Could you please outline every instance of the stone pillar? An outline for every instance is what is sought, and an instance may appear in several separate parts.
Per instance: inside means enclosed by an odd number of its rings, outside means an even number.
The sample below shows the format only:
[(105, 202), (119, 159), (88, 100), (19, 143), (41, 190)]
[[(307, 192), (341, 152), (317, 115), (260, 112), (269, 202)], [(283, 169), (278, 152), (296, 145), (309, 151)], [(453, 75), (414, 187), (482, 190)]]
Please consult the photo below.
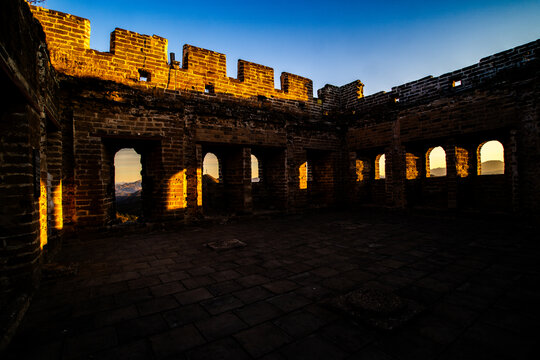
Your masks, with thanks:
[(233, 147), (224, 152), (223, 167), (223, 181), (226, 195), (227, 207), (230, 211), (243, 213), (252, 211), (251, 180), (251, 149), (246, 147)]
[(264, 158), (264, 170), (263, 179), (268, 189), (271, 204), (277, 209), (283, 210), (287, 208), (288, 196), (287, 169), (286, 152), (285, 148), (269, 152)]
[(202, 154), (202, 147), (200, 144), (196, 144), (188, 140), (185, 140), (184, 149), (184, 163), (186, 167), (186, 179), (187, 183), (186, 188), (186, 221), (193, 219), (203, 212), (202, 207), (202, 167), (203, 163)]
[(37, 284), (39, 277), (39, 259), (42, 253), (40, 249), (40, 224), (39, 201), (42, 195), (41, 176), (41, 161), (46, 161), (45, 157), (41, 159), (40, 128), (40, 117), (31, 107), (22, 103), (6, 103), (0, 111), (0, 153), (2, 157), (0, 164), (0, 219), (0, 308), (3, 314), (14, 314), (19, 309), (16, 300), (27, 299)]
[(511, 197), (512, 211), (515, 212), (519, 211), (520, 207), (519, 179), (518, 166), (517, 142), (516, 137), (516, 130), (511, 130), (509, 139), (508, 140), (508, 144), (503, 148), (505, 149), (504, 164), (505, 170), (504, 168), (505, 177), (508, 172), (510, 175)]
[(457, 208), (457, 193), (458, 189), (457, 182), (456, 159), (456, 147), (453, 141), (445, 145), (446, 161), (446, 173), (447, 187), (448, 203), (447, 205), (449, 209), (453, 209)]

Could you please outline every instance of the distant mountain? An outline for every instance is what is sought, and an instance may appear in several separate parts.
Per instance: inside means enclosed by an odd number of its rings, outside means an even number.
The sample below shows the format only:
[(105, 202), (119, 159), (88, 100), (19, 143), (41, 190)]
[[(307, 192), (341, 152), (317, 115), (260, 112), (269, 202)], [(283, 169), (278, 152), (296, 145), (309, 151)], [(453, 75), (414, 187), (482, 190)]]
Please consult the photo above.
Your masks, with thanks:
[(492, 160), (490, 161), (482, 162), (481, 167), (481, 171), (482, 175), (491, 175), (504, 174), (504, 162), (502, 161), (496, 160)]
[(437, 177), (446, 176), (447, 170), (446, 172), (446, 168), (435, 168), (430, 170), (430, 177)]
[[(504, 174), (504, 162), (497, 160), (489, 160), (491, 161), (486, 161), (481, 164), (482, 175), (491, 175)], [(435, 177), (446, 176), (446, 168), (435, 168), (430, 170), (430, 177)]]
[(122, 197), (124, 197), (139, 191), (142, 189), (141, 180), (136, 180), (138, 181), (127, 183), (119, 183), (115, 184), (115, 193), (117, 198)]
[(128, 194), (124, 196), (116, 196), (116, 208), (117, 212), (123, 214), (127, 214), (139, 216), (141, 214), (142, 206), (141, 196), (142, 190), (138, 190), (138, 191)]

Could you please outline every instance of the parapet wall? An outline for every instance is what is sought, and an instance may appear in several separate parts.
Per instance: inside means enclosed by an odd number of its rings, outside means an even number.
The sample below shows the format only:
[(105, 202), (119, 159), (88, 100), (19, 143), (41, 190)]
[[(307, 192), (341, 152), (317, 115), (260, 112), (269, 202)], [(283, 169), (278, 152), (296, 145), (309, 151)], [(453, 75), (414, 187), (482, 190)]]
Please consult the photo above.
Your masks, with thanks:
[(413, 106), (422, 103), (426, 103), (441, 98), (452, 96), (472, 89), (481, 87), (507, 71), (516, 69), (538, 63), (538, 51), (540, 44), (540, 39), (532, 42), (498, 53), (482, 59), (476, 64), (444, 74), (438, 77), (428, 76), (418, 80), (394, 87), (390, 92), (381, 92), (341, 104), (343, 110), (356, 110), (367, 112), (378, 106), (392, 104), (401, 107)]
[(274, 89), (274, 72), (272, 68), (243, 60), (238, 60), (238, 75), (236, 79), (227, 76), (226, 55), (216, 52), (189, 45), (183, 45), (182, 67), (178, 61), (167, 62), (167, 39), (155, 35), (149, 36), (117, 28), (111, 33), (110, 52), (101, 52), (90, 49), (90, 22), (86, 19), (57, 11), (31, 6), (33, 14), (41, 23), (46, 34), (48, 47), (51, 53), (52, 64), (59, 72), (78, 77), (94, 77), (130, 85), (136, 85), (149, 88), (160, 88), (173, 91), (184, 90), (190, 91), (223, 93), (246, 98), (258, 96), (281, 99), (304, 101), (313, 100), (313, 87), (311, 79), (288, 73), (281, 73), (281, 89)]

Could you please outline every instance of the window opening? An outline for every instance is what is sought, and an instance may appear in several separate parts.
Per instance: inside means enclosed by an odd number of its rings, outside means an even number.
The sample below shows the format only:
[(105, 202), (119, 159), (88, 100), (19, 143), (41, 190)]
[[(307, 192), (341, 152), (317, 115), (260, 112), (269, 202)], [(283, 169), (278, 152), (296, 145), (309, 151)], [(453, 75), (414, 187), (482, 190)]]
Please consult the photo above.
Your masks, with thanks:
[(256, 156), (252, 154), (251, 157), (251, 182), (260, 182), (259, 162)]
[(204, 156), (203, 167), (203, 176), (208, 179), (211, 180), (216, 183), (219, 183), (219, 178), (220, 178), (219, 174), (220, 172), (218, 159), (216, 155), (212, 153), (207, 153), (205, 157)]
[(376, 157), (375, 166), (375, 179), (385, 179), (385, 162), (386, 162), (385, 158), (385, 154), (381, 154)]
[(140, 69), (138, 70), (139, 74), (139, 81), (142, 82), (150, 82), (151, 80), (151, 76), (150, 72), (149, 72), (145, 70)]
[(116, 217), (121, 222), (136, 221), (141, 213), (142, 207), (141, 200), (142, 188), (141, 173), (142, 167), (140, 155), (136, 153), (134, 149), (130, 148), (120, 149), (114, 156), (115, 180)]
[(426, 171), (426, 177), (439, 177), (446, 176), (447, 172), (446, 165), (446, 155), (444, 149), (440, 146), (428, 150), (427, 157)]
[(496, 140), (491, 140), (493, 141), (488, 141), (480, 145), (478, 149), (478, 175), (497, 175), (504, 174), (504, 147), (500, 142)]

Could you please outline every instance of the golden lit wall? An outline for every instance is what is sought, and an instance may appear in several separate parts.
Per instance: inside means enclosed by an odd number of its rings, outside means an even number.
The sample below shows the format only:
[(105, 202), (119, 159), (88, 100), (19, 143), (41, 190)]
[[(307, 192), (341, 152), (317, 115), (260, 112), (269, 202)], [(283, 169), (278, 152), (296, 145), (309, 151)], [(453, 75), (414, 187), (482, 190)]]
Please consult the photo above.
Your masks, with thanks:
[(357, 158), (355, 166), (356, 172), (356, 181), (359, 182), (364, 180), (364, 173), (363, 175), (365, 165), (364, 162), (365, 161), (359, 160)]
[(40, 182), (40, 186), (39, 209), (39, 213), (40, 235), (40, 247), (43, 248), (47, 243), (47, 187), (46, 182), (42, 179)]
[[(313, 98), (312, 80), (289, 73), (281, 73), (281, 89), (274, 89), (274, 70), (266, 66), (242, 60), (238, 60), (238, 75), (236, 79), (227, 76), (226, 63), (226, 55), (189, 45), (184, 45), (183, 54), (177, 56), (183, 59), (182, 69), (178, 64), (168, 64), (168, 40), (157, 35), (149, 36), (117, 28), (111, 34), (110, 52), (101, 52), (90, 49), (90, 21), (86, 19), (57, 11), (31, 6), (32, 13), (41, 23), (46, 34), (48, 47), (51, 54), (51, 61), (56, 70), (72, 76), (87, 77), (95, 77), (131, 85), (136, 85), (152, 89), (156, 87), (171, 90), (184, 90), (202, 92), (209, 86), (214, 92), (230, 94), (239, 97), (254, 97), (258, 95), (275, 98), (307, 101)], [(141, 71), (149, 76), (148, 81), (141, 81)]]
[(197, 205), (202, 207), (203, 201), (202, 196), (203, 198), (202, 185), (202, 170), (201, 168), (197, 168)]
[(299, 189), (307, 189), (307, 162), (305, 162), (299, 166)]
[(465, 148), (456, 147), (455, 150), (456, 164), (456, 168), (457, 176), (460, 177), (467, 177), (469, 172), (469, 159), (468, 152)]
[(168, 185), (168, 192), (167, 209), (172, 210), (184, 208), (187, 206), (187, 199), (186, 201), (187, 190), (186, 171), (185, 169), (175, 174), (172, 178), (170, 178)]
[(419, 170), (417, 164), (419, 157), (411, 153), (406, 153), (406, 177), (408, 180), (417, 179), (419, 175)]

